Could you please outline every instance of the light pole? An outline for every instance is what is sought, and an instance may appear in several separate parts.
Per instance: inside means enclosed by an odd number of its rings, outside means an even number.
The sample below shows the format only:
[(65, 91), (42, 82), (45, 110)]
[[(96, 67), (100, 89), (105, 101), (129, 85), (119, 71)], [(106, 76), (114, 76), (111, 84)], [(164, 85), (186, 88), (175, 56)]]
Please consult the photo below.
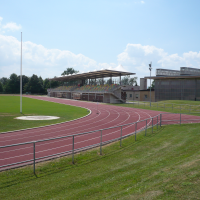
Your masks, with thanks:
[(20, 72), (20, 113), (22, 113), (22, 31), (21, 33), (21, 59)]
[(150, 108), (151, 106), (151, 74), (152, 66), (151, 68), (152, 64), (152, 61), (149, 65), (150, 75)]

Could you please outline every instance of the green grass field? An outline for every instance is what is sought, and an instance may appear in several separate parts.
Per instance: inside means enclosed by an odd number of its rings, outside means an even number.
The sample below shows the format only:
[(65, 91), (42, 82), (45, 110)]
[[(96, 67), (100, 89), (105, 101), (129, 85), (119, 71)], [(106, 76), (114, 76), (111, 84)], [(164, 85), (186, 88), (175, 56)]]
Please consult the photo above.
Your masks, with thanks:
[[(23, 97), (23, 105), (22, 114), (20, 114), (20, 97), (18, 96), (5, 96), (1, 95), (0, 98), (0, 132), (10, 131), (28, 128), (36, 127), (41, 126), (58, 123), (71, 120), (82, 117), (88, 114), (89, 113), (87, 109), (72, 106), (61, 104), (44, 101)], [(54, 120), (36, 121), (30, 121), (13, 119), (15, 118), (23, 115), (27, 116), (32, 115), (44, 115), (57, 116), (61, 118), (59, 119)]]
[(112, 105), (127, 107), (137, 108), (151, 110), (161, 111), (165, 112), (180, 113), (186, 113), (200, 116), (200, 101), (195, 101), (177, 100), (165, 100), (167, 101), (153, 102), (151, 104), (151, 108), (149, 102), (142, 102), (140, 101), (134, 102), (134, 104), (131, 102), (130, 104), (126, 103), (127, 104), (114, 104)]
[(200, 196), (200, 148), (199, 142), (200, 134), (200, 124), (191, 124), (187, 125), (171, 125), (161, 127), (152, 134), (149, 128), (146, 138), (143, 132), (138, 135), (136, 143), (133, 136), (122, 141), (122, 147), (119, 146), (119, 142), (103, 147), (103, 156), (99, 156), (99, 148), (75, 155), (75, 165), (71, 165), (71, 156), (36, 165), (36, 176), (34, 175), (32, 166), (6, 171), (0, 173), (0, 199), (81, 199), (168, 199), (172, 200), (183, 199), (198, 199)]
[[(36, 175), (33, 174), (33, 166), (29, 166), (17, 169), (0, 172), (0, 199), (71, 199), (155, 199), (199, 199), (200, 195), (200, 131), (200, 124), (184, 124), (180, 125), (171, 125), (159, 127), (158, 131), (155, 126), (153, 134), (149, 128), (147, 131), (147, 136), (142, 132), (137, 135), (137, 141), (134, 140), (134, 135), (122, 141), (122, 147), (116, 142), (103, 147), (103, 155), (101, 156), (98, 148), (83, 152), (75, 155), (75, 165), (72, 164), (71, 156), (65, 157), (50, 161), (36, 164)], [(55, 115), (61, 117), (60, 121), (70, 120), (72, 114), (80, 113), (78, 108), (54, 103), (35, 100), (27, 98), (23, 98), (23, 115)], [(9, 98), (0, 96), (0, 100), (1, 106), (0, 111), (1, 115), (0, 128), (8, 124), (3, 130), (21, 129), (24, 124), (18, 121), (15, 123), (14, 117), (19, 116), (19, 97), (15, 97)], [(40, 126), (45, 124), (28, 124), (33, 122), (27, 122), (26, 126)], [(82, 109), (82, 116), (88, 113), (86, 109)], [(56, 123), (60, 120), (53, 120), (49, 123)], [(127, 104), (120, 104), (121, 107)], [(77, 116), (73, 115), (74, 119)], [(67, 114), (71, 112), (69, 116)]]

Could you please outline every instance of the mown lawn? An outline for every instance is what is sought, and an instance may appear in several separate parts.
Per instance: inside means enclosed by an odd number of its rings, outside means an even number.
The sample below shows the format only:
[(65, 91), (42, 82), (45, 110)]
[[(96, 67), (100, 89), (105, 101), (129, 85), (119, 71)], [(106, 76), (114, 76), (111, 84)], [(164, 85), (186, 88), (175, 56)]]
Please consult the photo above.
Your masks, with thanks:
[[(0, 98), (0, 132), (10, 131), (28, 128), (36, 127), (41, 126), (58, 123), (71, 120), (82, 117), (88, 114), (89, 113), (87, 109), (61, 104), (55, 103), (39, 100), (23, 97), (23, 101), (22, 99), (23, 104), (22, 115), (20, 112), (20, 97), (18, 96), (5, 96), (1, 95)], [(23, 116), (23, 115), (27, 116), (32, 115), (39, 115), (56, 116), (60, 117), (60, 119), (52, 120), (36, 121), (16, 120), (18, 119), (14, 119), (19, 116)]]
[(122, 147), (120, 147), (118, 142), (103, 147), (103, 156), (99, 155), (99, 148), (95, 149), (75, 155), (75, 166), (71, 162), (71, 156), (36, 165), (36, 175), (33, 174), (32, 166), (6, 171), (0, 173), (0, 199), (81, 199), (175, 199), (198, 199), (200, 195), (200, 124), (190, 124), (186, 125), (173, 125), (163, 126), (157, 130), (154, 127), (154, 133), (149, 129), (145, 138), (144, 132), (138, 134), (136, 143), (133, 136), (122, 141)]
[(151, 110), (161, 111), (165, 112), (180, 113), (186, 113), (200, 116), (200, 101), (196, 101), (178, 100), (165, 100), (167, 101), (151, 102), (151, 108), (149, 102), (136, 101), (122, 104), (114, 104), (112, 105), (127, 107), (137, 108)]

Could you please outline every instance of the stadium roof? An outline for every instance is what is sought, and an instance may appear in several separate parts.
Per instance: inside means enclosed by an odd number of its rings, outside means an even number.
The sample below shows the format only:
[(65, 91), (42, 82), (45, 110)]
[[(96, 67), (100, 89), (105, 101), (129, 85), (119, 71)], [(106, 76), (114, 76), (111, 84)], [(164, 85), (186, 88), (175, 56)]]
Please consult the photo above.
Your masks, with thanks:
[(191, 75), (187, 76), (184, 75), (180, 76), (158, 76), (144, 77), (146, 79), (198, 79), (196, 78), (200, 79), (200, 77), (198, 74), (197, 76)]
[(105, 69), (103, 70), (95, 71), (83, 73), (79, 73), (70, 75), (66, 75), (59, 77), (51, 78), (48, 80), (61, 81), (67, 81), (81, 79), (79, 80), (90, 79), (101, 78), (112, 77), (116, 77), (130, 75), (135, 75), (136, 73), (127, 72), (119, 71)]

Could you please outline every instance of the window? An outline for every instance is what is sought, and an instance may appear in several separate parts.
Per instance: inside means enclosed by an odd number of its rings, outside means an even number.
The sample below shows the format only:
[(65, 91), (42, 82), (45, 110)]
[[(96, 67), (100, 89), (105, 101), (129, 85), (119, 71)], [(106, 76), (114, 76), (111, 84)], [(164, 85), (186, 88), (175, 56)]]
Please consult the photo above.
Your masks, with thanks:
[(136, 98), (138, 98), (138, 94), (136, 94)]
[(130, 94), (130, 97), (132, 97), (132, 94)]

